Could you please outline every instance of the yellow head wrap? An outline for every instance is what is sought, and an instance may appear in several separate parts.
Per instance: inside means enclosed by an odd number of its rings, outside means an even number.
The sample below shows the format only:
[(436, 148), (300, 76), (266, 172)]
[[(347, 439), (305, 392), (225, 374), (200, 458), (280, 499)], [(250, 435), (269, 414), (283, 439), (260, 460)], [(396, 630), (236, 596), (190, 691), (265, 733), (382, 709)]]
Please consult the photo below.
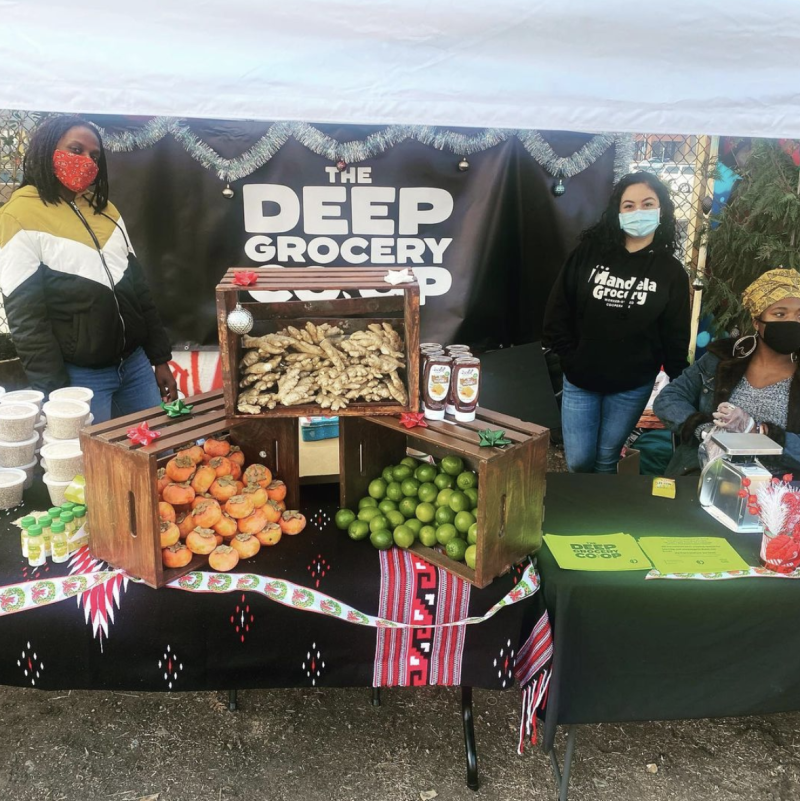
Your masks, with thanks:
[(772, 269), (763, 274), (745, 289), (742, 300), (745, 308), (754, 318), (759, 318), (765, 310), (775, 303), (788, 297), (795, 297), (800, 298), (800, 274), (795, 269)]

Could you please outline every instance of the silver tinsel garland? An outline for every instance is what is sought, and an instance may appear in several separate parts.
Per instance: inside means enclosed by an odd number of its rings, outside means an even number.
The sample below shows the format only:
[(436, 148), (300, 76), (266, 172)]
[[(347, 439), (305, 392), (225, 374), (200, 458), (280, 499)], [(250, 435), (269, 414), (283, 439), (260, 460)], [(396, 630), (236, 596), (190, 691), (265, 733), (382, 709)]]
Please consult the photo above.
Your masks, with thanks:
[(462, 157), (487, 150), (513, 137), (517, 137), (531, 156), (553, 177), (571, 177), (586, 169), (611, 147), (615, 146), (615, 181), (629, 172), (634, 147), (633, 136), (626, 134), (598, 134), (572, 156), (560, 157), (537, 131), (487, 129), (471, 135), (425, 126), (391, 126), (369, 135), (363, 140), (339, 142), (310, 124), (299, 122), (280, 122), (272, 124), (263, 137), (244, 153), (233, 159), (225, 159), (193, 133), (184, 121), (158, 116), (136, 130), (114, 133), (102, 131), (106, 147), (112, 152), (128, 152), (151, 147), (167, 135), (173, 136), (186, 152), (206, 169), (213, 170), (221, 180), (228, 182), (245, 178), (267, 163), (291, 137), (314, 153), (335, 163), (341, 159), (348, 164), (356, 164), (375, 157), (406, 140), (412, 140)]

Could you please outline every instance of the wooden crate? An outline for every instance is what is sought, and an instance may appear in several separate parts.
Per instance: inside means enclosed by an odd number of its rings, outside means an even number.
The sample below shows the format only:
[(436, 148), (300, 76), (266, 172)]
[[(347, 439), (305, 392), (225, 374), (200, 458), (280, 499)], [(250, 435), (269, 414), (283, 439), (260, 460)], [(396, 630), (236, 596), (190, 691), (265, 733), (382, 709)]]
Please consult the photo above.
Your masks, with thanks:
[[(171, 419), (158, 407), (84, 429), (81, 433), (81, 442), (84, 453), (88, 515), (90, 530), (89, 547), (94, 556), (139, 578), (152, 587), (161, 587), (173, 579), (205, 564), (208, 557), (196, 555), (189, 565), (180, 569), (163, 568), (160, 544), (157, 485), (157, 471), (177, 450), (203, 438), (225, 436), (244, 451), (246, 463), (265, 463), (287, 486), (286, 508), (299, 508), (299, 484), (298, 425), (295, 419), (253, 420), (231, 420), (226, 413), (221, 389), (185, 400), (194, 407), (191, 415)], [(146, 447), (132, 444), (127, 437), (127, 431), (145, 421), (154, 430), (161, 431), (161, 437)]]
[[(478, 534), (475, 570), (449, 559), (444, 553), (416, 542), (412, 549), (428, 561), (447, 569), (480, 588), (484, 587), (515, 564), (541, 547), (545, 486), (546, 460), (549, 438), (548, 429), (480, 408), (474, 422), (453, 424), (447, 421), (428, 421), (428, 428), (404, 429), (396, 417), (350, 418), (340, 421), (340, 499), (342, 507), (356, 509), (359, 499), (366, 495), (370, 481), (380, 476), (384, 466), (398, 464), (409, 448), (434, 456), (437, 460), (449, 454), (460, 456), (468, 467), (477, 472), (479, 498), (477, 514)], [(479, 447), (479, 429), (503, 429), (514, 444), (501, 448)]]
[[(384, 281), (387, 269), (361, 268), (287, 269), (261, 268), (254, 270), (259, 276), (256, 284), (243, 289), (232, 281), (238, 269), (229, 269), (216, 290), (218, 327), (226, 407), (229, 417), (241, 419), (283, 416), (295, 417), (334, 414), (339, 416), (386, 415), (419, 410), (419, 286), (416, 282), (393, 287)], [(344, 409), (329, 413), (314, 403), (266, 410), (260, 415), (241, 414), (236, 407), (240, 376), (239, 364), (242, 356), (241, 336), (230, 331), (226, 323), (228, 314), (235, 308), (237, 302), (250, 311), (255, 321), (250, 336), (258, 336), (273, 333), (290, 325), (301, 327), (307, 322), (336, 325), (348, 332), (365, 329), (371, 323), (389, 321), (405, 342), (406, 369), (400, 372), (408, 393), (409, 403), (404, 407), (396, 402), (352, 402)], [(270, 291), (308, 291), (339, 290), (352, 294), (361, 289), (385, 292), (400, 290), (402, 294), (305, 301), (299, 299), (273, 303), (261, 303), (247, 300), (249, 292)]]

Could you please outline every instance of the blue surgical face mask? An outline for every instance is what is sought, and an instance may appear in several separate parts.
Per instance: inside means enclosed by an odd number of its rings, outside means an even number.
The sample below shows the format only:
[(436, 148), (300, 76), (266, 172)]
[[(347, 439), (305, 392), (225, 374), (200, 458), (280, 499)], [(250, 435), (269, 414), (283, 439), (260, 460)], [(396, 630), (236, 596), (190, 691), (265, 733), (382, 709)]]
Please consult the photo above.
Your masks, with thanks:
[(619, 221), (621, 229), (628, 235), (635, 238), (648, 236), (656, 230), (660, 222), (660, 208), (619, 213)]

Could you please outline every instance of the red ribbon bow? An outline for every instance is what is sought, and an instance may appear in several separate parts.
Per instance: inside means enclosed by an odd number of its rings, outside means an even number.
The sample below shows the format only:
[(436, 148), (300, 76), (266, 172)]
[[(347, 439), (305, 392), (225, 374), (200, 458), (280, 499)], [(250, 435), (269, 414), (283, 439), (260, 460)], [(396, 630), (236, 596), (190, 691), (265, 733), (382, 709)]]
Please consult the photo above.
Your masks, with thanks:
[(400, 416), (400, 424), (408, 429), (416, 427), (428, 427), (428, 425), (424, 418), (424, 413), (418, 412), (420, 413), (402, 413)]
[(127, 437), (134, 444), (140, 444), (147, 447), (154, 440), (161, 436), (161, 432), (149, 429), (149, 422), (143, 422), (138, 426), (127, 431)]
[(239, 286), (247, 287), (256, 284), (258, 277), (258, 273), (251, 270), (239, 270), (234, 272), (233, 283)]

